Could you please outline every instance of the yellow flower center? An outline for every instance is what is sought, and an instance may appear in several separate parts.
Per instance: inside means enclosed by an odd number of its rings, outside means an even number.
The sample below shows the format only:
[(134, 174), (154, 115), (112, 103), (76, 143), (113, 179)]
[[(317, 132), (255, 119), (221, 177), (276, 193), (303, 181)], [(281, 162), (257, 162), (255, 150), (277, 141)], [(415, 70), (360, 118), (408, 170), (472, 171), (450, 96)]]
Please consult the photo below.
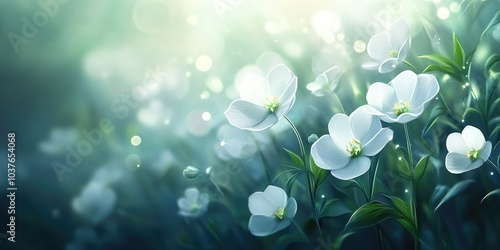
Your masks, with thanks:
[(410, 104), (408, 102), (402, 101), (398, 101), (400, 102), (394, 103), (393, 109), (396, 115), (398, 115), (398, 116), (404, 113), (406, 113), (410, 111)]
[(280, 220), (284, 218), (285, 213), (284, 208), (278, 208), (278, 210), (274, 212), (273, 217), (276, 218), (280, 219)]
[(262, 102), (262, 106), (266, 109), (270, 111), (272, 113), (276, 112), (279, 107), (279, 102), (278, 98), (274, 97), (266, 97)]
[(398, 54), (399, 51), (397, 50), (392, 50), (388, 52), (387, 56), (389, 57), (396, 58)]
[(471, 150), (467, 152), (466, 156), (472, 161), (474, 161), (478, 159), (480, 150), (476, 149), (471, 149)]
[(362, 149), (360, 141), (356, 139), (352, 139), (346, 147), (346, 151), (347, 151), (352, 155), (350, 156), (355, 157), (359, 155), (360, 155)]
[(198, 204), (192, 204), (191, 208), (190, 209), (191, 212), (197, 212), (200, 208)]

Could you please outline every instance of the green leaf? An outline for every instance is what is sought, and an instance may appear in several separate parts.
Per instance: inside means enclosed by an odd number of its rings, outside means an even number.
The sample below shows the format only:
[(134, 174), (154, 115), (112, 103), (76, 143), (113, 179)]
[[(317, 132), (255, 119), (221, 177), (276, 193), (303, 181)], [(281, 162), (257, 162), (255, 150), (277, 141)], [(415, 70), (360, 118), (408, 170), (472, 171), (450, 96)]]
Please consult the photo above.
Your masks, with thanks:
[(352, 232), (342, 232), (335, 240), (333, 244), (333, 249), (336, 250), (340, 249), (341, 246), (344, 240), (349, 236), (355, 233), (351, 231)]
[(278, 249), (288, 249), (288, 246), (293, 243), (302, 243), (309, 246), (310, 245), (309, 241), (302, 236), (303, 237), (297, 237), (297, 235), (295, 234), (285, 234), (278, 238), (277, 242), (276, 240), (275, 248)]
[(427, 59), (432, 61), (436, 63), (440, 66), (444, 66), (448, 68), (452, 68), (454, 72), (460, 72), (463, 70), (455, 62), (448, 58), (440, 54), (430, 54), (428, 55), (424, 55), (417, 57), (420, 58)]
[(495, 64), (499, 62), (500, 62), (500, 54), (496, 53), (488, 57), (485, 63), (484, 67), (485, 73)]
[(474, 114), (478, 115), (478, 118), (482, 118), (482, 115), (477, 109), (469, 107), (470, 108), (467, 108), (462, 116), (462, 119), (464, 119), (470, 114)]
[(485, 29), (481, 35), (481, 41), (483, 38), (490, 28), (499, 23), (500, 23), (500, 11), (498, 11), (495, 15), (490, 21), (488, 25)]
[(428, 155), (427, 155), (420, 159), (415, 168), (413, 172), (413, 176), (414, 180), (418, 180), (422, 178), (428, 165), (430, 156)]
[(396, 219), (411, 236), (415, 237), (417, 236), (415, 222), (414, 224), (413, 214), (410, 205), (405, 202), (401, 199), (397, 197), (393, 196), (384, 195), (391, 203), (397, 210), (399, 212), (405, 217), (401, 219)]
[(305, 172), (303, 171), (298, 171), (292, 175), (286, 182), (285, 184), (286, 192), (289, 193), (290, 193), (292, 186), (294, 182), (300, 175), (301, 174)]
[(365, 204), (358, 208), (352, 215), (346, 225), (344, 230), (351, 230), (359, 228), (370, 227), (390, 218), (397, 219), (402, 219), (405, 217), (390, 205), (377, 201), (372, 201)]
[(495, 189), (497, 190), (494, 190), (490, 192), (485, 196), (484, 197), (481, 201), (480, 203), (481, 203), (487, 198), (494, 195), (500, 195), (500, 189)]
[(333, 200), (328, 200), (321, 209), (319, 218), (328, 217), (335, 217), (347, 214), (352, 212), (341, 200), (337, 199), (331, 199)]
[(462, 69), (465, 65), (465, 63), (466, 57), (465, 52), (457, 37), (455, 33), (453, 33), (454, 52), (455, 60), (455, 61), (458, 66), (462, 66)]
[(317, 194), (317, 192), (322, 182), (325, 180), (328, 175), (329, 171), (319, 168), (315, 163), (312, 157), (310, 157), (310, 165), (312, 172), (314, 176), (314, 181), (313, 185), (314, 191), (313, 189), (314, 194)]
[(294, 163), (303, 168), (305, 167), (304, 163), (301, 158), (301, 157), (296, 154), (293, 152), (285, 148), (284, 149), (289, 155)]
[(444, 111), (441, 105), (436, 105), (432, 110), (430, 116), (425, 125), (422, 131), (422, 137), (424, 137), (433, 126), (437, 123), (440, 118), (444, 113)]
[(471, 180), (464, 180), (466, 181), (462, 181), (454, 185), (447, 193), (436, 207), (434, 211), (435, 212), (444, 204), (448, 201), (461, 193), (467, 189), (475, 181)]

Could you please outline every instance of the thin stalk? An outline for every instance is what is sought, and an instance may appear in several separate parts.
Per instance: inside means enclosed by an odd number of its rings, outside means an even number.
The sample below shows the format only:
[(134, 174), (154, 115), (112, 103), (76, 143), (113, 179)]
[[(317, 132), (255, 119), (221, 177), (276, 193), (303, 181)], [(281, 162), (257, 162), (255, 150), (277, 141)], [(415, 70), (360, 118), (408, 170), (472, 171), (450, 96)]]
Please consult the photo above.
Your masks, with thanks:
[(292, 222), (303, 237), (306, 239), (310, 246), (314, 246), (307, 235), (304, 232), (301, 228), (300, 225), (296, 224), (298, 223), (293, 220), (291, 220)]
[(256, 145), (260, 160), (261, 160), (262, 166), (266, 176), (268, 183), (272, 183), (272, 178), (271, 180), (270, 174), (267, 167), (266, 166), (266, 161), (261, 149), (260, 145), (256, 139), (255, 138), (253, 134), (252, 135), (252, 139), (254, 140), (255, 144)]
[(419, 73), (415, 66), (412, 65), (412, 64), (405, 60), (403, 60), (404, 65), (405, 64), (416, 73)]
[(305, 150), (304, 145), (299, 132), (298, 131), (298, 130), (291, 120), (285, 115), (284, 117), (290, 125), (296, 136), (298, 141), (302, 160), (305, 166), (306, 174), (308, 185), (308, 190), (310, 198), (311, 205), (313, 210), (313, 217), (320, 234), (320, 237), (323, 238), (323, 236), (319, 222), (317, 217), (317, 213), (315, 203), (315, 195), (313, 191), (311, 190), (313, 189), (311, 177), (312, 169), (311, 170), (308, 166), (305, 155)]
[(496, 171), (500, 174), (500, 170), (490, 159), (486, 160), (491, 164)]
[[(419, 244), (418, 233), (418, 224), (416, 206), (416, 202), (417, 196), (415, 187), (413, 178), (410, 183), (412, 191), (411, 202), (411, 209), (413, 214), (416, 230), (417, 236), (414, 240), (414, 249), (418, 249)], [(412, 154), (411, 145), (408, 129), (407, 123), (404, 123), (404, 128), (407, 145), (409, 163), (411, 167), (412, 171), (413, 171), (414, 166), (413, 165), (413, 158)]]

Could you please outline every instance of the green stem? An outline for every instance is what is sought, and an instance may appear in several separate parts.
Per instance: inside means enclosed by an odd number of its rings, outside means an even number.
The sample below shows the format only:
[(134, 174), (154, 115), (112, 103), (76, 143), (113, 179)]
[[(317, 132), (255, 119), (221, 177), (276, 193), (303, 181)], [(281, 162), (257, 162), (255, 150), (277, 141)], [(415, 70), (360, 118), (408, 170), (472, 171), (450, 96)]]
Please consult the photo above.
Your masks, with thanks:
[(383, 238), (382, 231), (379, 225), (377, 225), (376, 228), (378, 234), (379, 242), (380, 249), (383, 250), (385, 249), (383, 241)]
[(456, 119), (453, 115), (450, 109), (446, 103), (445, 99), (441, 92), (439, 92), (439, 94), (437, 95), (439, 95), (438, 99), (440, 100), (442, 104), (445, 108), (450, 117), (455, 123), (456, 124), (461, 124), (461, 122)]
[(373, 199), (375, 187), (376, 182), (376, 178), (378, 171), (379, 165), (379, 161), (378, 159), (375, 167), (375, 169), (372, 179), (372, 183), (370, 193), (370, 202)]
[(314, 246), (307, 235), (304, 232), (300, 226), (301, 225), (296, 224), (298, 223), (293, 220), (291, 220), (292, 222), (300, 233), (307, 241), (309, 244), (310, 245), (314, 247)]
[(416, 68), (416, 67), (412, 65), (412, 64), (405, 60), (403, 60), (404, 65), (405, 64), (416, 73), (420, 73), (419, 72)]
[(313, 210), (313, 217), (320, 234), (320, 237), (323, 238), (323, 236), (319, 222), (317, 217), (317, 213), (315, 203), (315, 195), (313, 191), (311, 190), (313, 189), (311, 177), (312, 169), (308, 168), (308, 166), (305, 155), (305, 150), (304, 145), (299, 132), (298, 131), (298, 130), (291, 120), (285, 115), (284, 117), (290, 125), (296, 136), (298, 141), (301, 153), (301, 157), (306, 171), (308, 186), (308, 190), (310, 198), (311, 205)]
[(493, 163), (490, 159), (486, 160), (491, 164), (496, 171), (500, 174), (500, 169), (494, 164), (496, 163)]
[(261, 161), (263, 169), (265, 173), (268, 183), (272, 183), (272, 178), (271, 180), (270, 174), (267, 167), (266, 166), (266, 161), (264, 156), (260, 147), (260, 145), (252, 133), (252, 138), (254, 141), (257, 148), (258, 154), (259, 152), (259, 157)]
[[(418, 224), (416, 206), (416, 202), (417, 196), (415, 187), (413, 178), (410, 183), (412, 196), (411, 197), (411, 209), (413, 214), (416, 231), (417, 236), (414, 240), (414, 250), (418, 249), (419, 242), (418, 235)], [(413, 158), (412, 154), (411, 145), (408, 129), (407, 123), (404, 123), (404, 128), (407, 145), (409, 163), (412, 170), (412, 172), (414, 167), (413, 164)]]

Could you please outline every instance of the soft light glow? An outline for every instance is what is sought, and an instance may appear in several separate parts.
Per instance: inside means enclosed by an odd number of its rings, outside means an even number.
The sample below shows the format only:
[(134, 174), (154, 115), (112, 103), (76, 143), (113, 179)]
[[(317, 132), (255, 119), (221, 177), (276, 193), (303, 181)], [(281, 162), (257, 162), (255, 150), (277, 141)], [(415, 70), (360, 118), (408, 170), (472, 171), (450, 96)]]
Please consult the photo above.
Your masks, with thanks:
[(187, 19), (188, 24), (193, 25), (193, 26), (197, 24), (198, 24), (199, 20), (197, 16), (195, 15), (189, 15)]
[(448, 18), (450, 14), (449, 10), (445, 7), (442, 7), (438, 9), (437, 14), (437, 15), (439, 18), (444, 20)]
[(203, 112), (202, 114), (202, 118), (204, 121), (208, 121), (211, 120), (211, 116), (212, 117), (210, 113), (208, 112)]
[(134, 135), (131, 139), (131, 144), (134, 146), (139, 146), (141, 144), (142, 140), (140, 136), (135, 135), (135, 137)]
[(209, 56), (203, 55), (202, 55), (198, 57), (197, 58), (195, 62), (196, 67), (199, 71), (204, 72), (210, 70), (210, 69), (212, 66), (212, 60)]
[(353, 46), (354, 50), (358, 53), (363, 53), (366, 49), (366, 43), (362, 40), (359, 40), (355, 41), (355, 42)]

